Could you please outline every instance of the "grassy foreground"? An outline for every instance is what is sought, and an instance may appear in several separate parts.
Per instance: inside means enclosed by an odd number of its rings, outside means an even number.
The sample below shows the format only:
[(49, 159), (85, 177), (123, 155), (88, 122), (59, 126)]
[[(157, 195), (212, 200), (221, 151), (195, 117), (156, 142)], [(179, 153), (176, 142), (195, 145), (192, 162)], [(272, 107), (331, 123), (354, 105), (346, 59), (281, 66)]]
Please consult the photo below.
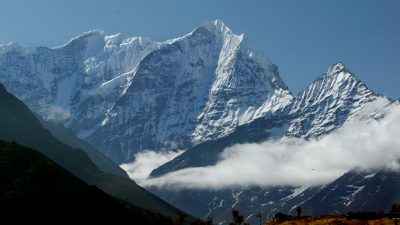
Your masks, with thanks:
[(271, 221), (266, 223), (265, 225), (395, 225), (400, 224), (400, 220), (396, 220), (399, 218), (384, 218), (367, 220), (353, 219), (349, 218), (345, 216), (322, 216), (318, 217), (304, 217), (292, 219), (280, 222), (276, 221)]

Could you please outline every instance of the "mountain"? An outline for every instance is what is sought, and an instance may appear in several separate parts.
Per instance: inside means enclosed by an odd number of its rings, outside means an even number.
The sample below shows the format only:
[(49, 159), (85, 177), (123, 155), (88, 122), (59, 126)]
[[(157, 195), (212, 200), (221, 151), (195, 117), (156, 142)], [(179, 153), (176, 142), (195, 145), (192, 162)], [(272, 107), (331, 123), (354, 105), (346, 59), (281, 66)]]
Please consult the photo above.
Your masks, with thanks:
[[(272, 113), (259, 118), (240, 126), (232, 133), (222, 138), (201, 143), (186, 151), (172, 160), (152, 171), (151, 176), (155, 177), (184, 168), (209, 166), (217, 163), (223, 150), (235, 144), (244, 143), (259, 143), (271, 139), (276, 139), (288, 137), (317, 138), (327, 134), (352, 121), (357, 120), (365, 121), (382, 118), (394, 101), (373, 92), (341, 63), (336, 63), (306, 88), (293, 98), (290, 104)], [(212, 214), (216, 216), (216, 221), (229, 221), (232, 208), (239, 209), (247, 218), (249, 222), (258, 222), (255, 213), (259, 211), (263, 211), (265, 217), (272, 218), (274, 214), (281, 210), (285, 212), (291, 212), (300, 204), (304, 205), (305, 211), (320, 214), (327, 214), (334, 213), (334, 211), (322, 210), (323, 205), (309, 199), (315, 199), (318, 194), (323, 193), (322, 187), (273, 187), (263, 188), (250, 188), (213, 191), (190, 190), (180, 191), (157, 188), (150, 188), (153, 192), (172, 204), (183, 209), (196, 216), (203, 217)], [(351, 180), (347, 183), (341, 183), (337, 195), (343, 194), (340, 190), (348, 189), (348, 185), (358, 186)], [(375, 206), (386, 210), (390, 198), (386, 197), (385, 201)], [(341, 212), (352, 209), (362, 210), (362, 206), (351, 208), (343, 207)], [(366, 196), (363, 201), (373, 201), (372, 197)], [(338, 201), (327, 198), (325, 203)], [(191, 207), (194, 201), (196, 204), (196, 208)], [(395, 190), (395, 186), (388, 184), (391, 188)], [(373, 208), (365, 206), (365, 210)], [(305, 206), (310, 201), (309, 208)]]
[[(171, 204), (182, 207), (195, 215), (206, 217), (209, 215), (213, 215), (215, 221), (226, 223), (230, 221), (231, 213), (231, 209), (237, 209), (245, 216), (246, 221), (252, 224), (258, 224), (258, 218), (254, 216), (259, 212), (262, 213), (263, 220), (272, 219), (275, 213), (281, 212), (295, 216), (297, 207), (302, 206), (303, 215), (336, 215), (345, 214), (349, 212), (371, 211), (390, 211), (392, 204), (400, 201), (400, 173), (395, 171), (362, 171), (352, 170), (330, 183), (322, 186), (302, 187), (258, 187), (243, 189), (220, 190), (218, 191), (206, 190), (202, 191), (196, 190), (173, 191), (169, 192), (154, 189), (162, 198), (167, 199)], [(191, 203), (195, 203), (197, 207), (193, 208)]]
[(204, 24), (185, 36), (159, 43), (140, 37), (128, 37), (122, 34), (108, 36), (102, 31), (92, 31), (81, 35), (62, 46), (55, 48), (38, 47), (34, 48), (22, 47), (16, 44), (4, 45), (0, 47), (0, 81), (15, 95), (46, 120), (53, 119), (60, 121), (69, 129), (118, 163), (130, 161), (135, 153), (142, 150), (186, 149), (208, 140), (214, 140), (232, 133), (237, 127), (260, 117), (276, 111), (290, 103), (292, 96), (279, 76), (277, 68), (242, 35), (236, 35), (219, 19)]
[(124, 91), (139, 61), (158, 45), (147, 38), (137, 37), (128, 37), (122, 34), (107, 36), (103, 31), (95, 30), (81, 35), (62, 46), (50, 49), (45, 47), (29, 48), (12, 43), (0, 47), (0, 80), (11, 92), (28, 105), (30, 109), (46, 120), (56, 120), (63, 123), (66, 127), (71, 129), (82, 138), (92, 128), (100, 126), (106, 112), (110, 110), (113, 105)]
[(173, 207), (168, 204), (139, 186), (134, 181), (115, 175), (105, 173), (99, 170), (84, 151), (70, 147), (61, 142), (52, 136), (50, 132), (44, 128), (34, 114), (19, 100), (10, 93), (0, 83), (0, 140), (7, 141), (14, 141), (20, 144), (37, 150), (85, 182), (90, 185), (94, 185), (111, 196), (121, 199), (136, 206), (172, 217), (176, 218), (181, 211)]
[(217, 162), (220, 153), (226, 148), (235, 144), (244, 143), (252, 143), (265, 141), (269, 139), (278, 139), (284, 137), (290, 137), (315, 138), (328, 133), (342, 126), (352, 120), (359, 119), (365, 121), (372, 119), (378, 119), (383, 116), (393, 101), (383, 96), (374, 93), (341, 63), (336, 63), (305, 89), (292, 99), (291, 103), (279, 109), (274, 112), (254, 120), (237, 128), (234, 132), (220, 139), (205, 142), (197, 145), (178, 156), (174, 159), (151, 172), (151, 176), (160, 176), (169, 172), (189, 167), (193, 167), (213, 165)]
[(290, 124), (286, 136), (305, 137), (303, 138), (316, 137), (329, 133), (331, 131), (356, 118), (365, 121), (372, 119), (378, 119), (383, 116), (386, 110), (394, 101), (384, 96), (376, 94), (371, 90), (348, 69), (341, 63), (336, 63), (329, 68), (328, 71), (321, 76), (298, 95), (292, 105), (290, 113), (295, 115), (295, 119)]
[(59, 221), (68, 222), (87, 220), (94, 222), (112, 221), (116, 223), (131, 221), (138, 224), (172, 224), (172, 220), (159, 214), (144, 210), (128, 204), (120, 200), (111, 197), (95, 187), (89, 185), (82, 181), (60, 166), (42, 154), (32, 149), (26, 148), (14, 142), (10, 143), (8, 142), (0, 141), (0, 191), (0, 208), (2, 212), (2, 220), (8, 224), (50, 224), (59, 223)]
[[(93, 31), (82, 34), (64, 45), (56, 48), (32, 48), (11, 44), (0, 46), (0, 79), (10, 91), (23, 101), (36, 113), (47, 121), (54, 120), (73, 132), (117, 163), (131, 161), (135, 153), (145, 150), (187, 149), (184, 153), (153, 171), (150, 176), (156, 177), (179, 169), (213, 165), (217, 162), (222, 151), (233, 144), (255, 142), (291, 137), (309, 138), (319, 138), (354, 120), (368, 121), (382, 118), (393, 101), (372, 91), (341, 63), (336, 63), (299, 94), (293, 95), (281, 79), (276, 66), (253, 46), (243, 34), (235, 35), (220, 19), (206, 23), (184, 36), (163, 42), (154, 42), (144, 37), (128, 37), (122, 34), (107, 35), (102, 31)], [(324, 194), (325, 187), (277, 187), (254, 188), (213, 191), (151, 189), (158, 195), (175, 206), (181, 207), (191, 214), (201, 217), (214, 213), (217, 222), (227, 221), (231, 216), (231, 208), (237, 208), (247, 216), (248, 221), (255, 220), (255, 211), (263, 211), (265, 216), (270, 217), (276, 212), (282, 210), (290, 212), (300, 204), (305, 204), (313, 198), (317, 203), (319, 196), (330, 198), (332, 202), (338, 202), (335, 196), (345, 196), (340, 194), (328, 195)], [(110, 174), (95, 177), (96, 185), (108, 193), (147, 209), (163, 211), (159, 208), (150, 208), (161, 204), (155, 197), (151, 197), (134, 183), (120, 177)], [(346, 190), (347, 185), (356, 185), (344, 178), (340, 190)], [(150, 198), (145, 199), (128, 191), (133, 189)], [(327, 210), (334, 208), (325, 202)], [(310, 206), (307, 210), (318, 212)]]
[(344, 214), (350, 211), (371, 211), (388, 210), (391, 208), (392, 204), (400, 201), (400, 173), (395, 171), (371, 171), (369, 172), (353, 170), (345, 174), (333, 182), (327, 185), (320, 190), (311, 198), (302, 204), (303, 208), (310, 214), (320, 215), (329, 213), (340, 214)]

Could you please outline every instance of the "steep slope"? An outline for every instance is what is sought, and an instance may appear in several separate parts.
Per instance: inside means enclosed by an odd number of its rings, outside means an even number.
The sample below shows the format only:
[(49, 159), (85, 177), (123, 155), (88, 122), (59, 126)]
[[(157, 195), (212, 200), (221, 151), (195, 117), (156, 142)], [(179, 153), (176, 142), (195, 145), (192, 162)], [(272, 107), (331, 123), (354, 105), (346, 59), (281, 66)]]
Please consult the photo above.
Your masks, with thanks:
[(46, 119), (57, 119), (84, 139), (118, 163), (130, 161), (134, 153), (146, 149), (158, 150), (179, 148), (185, 149), (208, 140), (213, 140), (228, 135), (241, 125), (267, 114), (278, 110), (291, 102), (292, 96), (278, 74), (277, 68), (242, 35), (236, 35), (219, 20), (206, 23), (183, 37), (160, 43), (155, 43), (143, 38), (128, 38), (121, 34), (109, 37), (99, 30), (86, 33), (57, 48), (25, 48), (14, 45), (1, 46), (0, 55), (0, 80), (11, 91), (42, 117)]
[[(400, 193), (399, 189), (400, 181), (399, 171), (382, 170), (368, 171), (362, 171), (355, 169), (344, 174), (331, 183), (319, 187), (301, 188), (296, 195), (289, 196), (281, 200), (273, 212), (281, 211), (288, 214), (295, 215), (296, 208), (301, 205), (303, 212), (307, 215), (345, 214), (349, 212), (370, 211), (387, 211), (391, 209), (392, 204), (400, 201)], [(273, 216), (271, 213), (269, 216)]]
[(57, 162), (76, 176), (90, 184), (93, 183), (93, 179), (97, 174), (97, 167), (93, 164), (85, 153), (79, 150), (68, 147), (53, 137), (49, 131), (44, 129), (33, 113), (20, 101), (11, 94), (7, 92), (5, 88), (0, 83), (0, 140), (9, 141), (15, 141), (22, 145), (37, 149), (51, 159)]
[(109, 196), (95, 187), (88, 185), (40, 153), (32, 149), (26, 148), (19, 145), (15, 142), (11, 143), (0, 141), (0, 207), (2, 214), (2, 221), (8, 224), (43, 224), (52, 223), (82, 221), (82, 219), (94, 222), (103, 222), (106, 220), (118, 223), (129, 221), (139, 224), (172, 224), (171, 219), (162, 216), (133, 206)]
[(254, 224), (258, 224), (259, 220), (256, 216), (256, 213), (261, 212), (264, 219), (272, 219), (277, 212), (291, 212), (293, 207), (298, 205), (315, 195), (318, 191), (319, 187), (300, 188), (292, 187), (269, 187), (265, 188), (259, 187), (252, 187), (254, 188), (240, 189), (206, 190), (175, 190), (167, 191), (154, 188), (149, 189), (157, 194), (163, 199), (167, 199), (169, 203), (175, 206), (183, 208), (188, 212), (201, 218), (206, 218), (211, 215), (215, 223), (227, 224), (231, 220), (232, 214), (232, 209), (239, 210), (245, 217), (247, 223)]
[(317, 194), (302, 204), (304, 209), (310, 214), (317, 215), (328, 214), (326, 213), (343, 214), (352, 211), (371, 211), (388, 210), (391, 208), (392, 204), (400, 201), (400, 173), (393, 171), (380, 171), (362, 172), (354, 170), (345, 174), (330, 184), (321, 189)]
[[(154, 170), (151, 175), (155, 177), (184, 168), (206, 166), (216, 164), (219, 158), (219, 154), (226, 148), (237, 143), (261, 142), (270, 139), (277, 139), (285, 137), (317, 138), (334, 130), (353, 120), (367, 121), (373, 119), (378, 119), (385, 115), (387, 110), (393, 101), (383, 96), (378, 95), (367, 88), (365, 84), (360, 81), (340, 62), (331, 66), (328, 70), (308, 87), (294, 98), (291, 104), (284, 107), (274, 113), (268, 114), (249, 123), (238, 127), (234, 132), (217, 140), (202, 143), (188, 150), (169, 162)], [(172, 191), (157, 189), (152, 190), (168, 202), (187, 210), (194, 215), (205, 216), (209, 213), (220, 216), (219, 221), (230, 219), (230, 209), (234, 207), (241, 210), (245, 215), (254, 215), (249, 217), (249, 221), (255, 220), (254, 213), (262, 210), (269, 217), (280, 210), (291, 211), (299, 204), (305, 202), (319, 192), (319, 187), (306, 188), (286, 187), (278, 187), (274, 188), (256, 188), (214, 191), (216, 192), (189, 190), (179, 193)], [(203, 202), (202, 206), (195, 209), (190, 208), (191, 202)]]
[(97, 150), (87, 142), (75, 136), (72, 130), (66, 128), (61, 124), (56, 121), (52, 120), (46, 121), (38, 118), (41, 123), (43, 127), (49, 130), (53, 136), (65, 144), (69, 146), (83, 150), (87, 154), (91, 160), (98, 168), (104, 172), (112, 174), (126, 178), (129, 178), (126, 172), (117, 164)]
[(180, 211), (166, 203), (142, 188), (132, 181), (121, 177), (110, 174), (106, 174), (98, 169), (84, 151), (72, 148), (64, 144), (52, 136), (50, 132), (42, 127), (35, 115), (19, 100), (5, 90), (4, 86), (0, 85), (0, 140), (9, 141), (15, 141), (22, 145), (36, 149), (66, 169), (79, 178), (89, 184), (95, 185), (107, 193), (113, 196), (124, 200), (139, 207), (161, 213), (168, 216), (176, 217)]
[(290, 136), (305, 137), (303, 138), (316, 137), (326, 134), (339, 127), (350, 120), (357, 118), (366, 121), (373, 119), (377, 119), (383, 116), (385, 110), (393, 101), (383, 96), (376, 94), (371, 90), (353, 74), (341, 63), (336, 63), (329, 68), (328, 71), (297, 95), (296, 100), (293, 102), (290, 114), (294, 115), (295, 119), (291, 123), (286, 135)]

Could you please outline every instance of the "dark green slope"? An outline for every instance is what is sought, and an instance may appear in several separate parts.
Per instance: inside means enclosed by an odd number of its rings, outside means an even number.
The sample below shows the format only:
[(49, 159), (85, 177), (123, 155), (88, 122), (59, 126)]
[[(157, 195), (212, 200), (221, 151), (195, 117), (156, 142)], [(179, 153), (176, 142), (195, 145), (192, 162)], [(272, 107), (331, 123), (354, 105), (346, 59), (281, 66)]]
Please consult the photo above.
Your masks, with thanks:
[(103, 222), (107, 220), (114, 222), (126, 222), (134, 224), (172, 224), (171, 219), (136, 207), (111, 197), (94, 186), (90, 186), (85, 183), (57, 164), (35, 150), (24, 147), (14, 142), (10, 143), (8, 142), (0, 141), (0, 210), (2, 215), (1, 219), (9, 224), (26, 223), (45, 223), (52, 222), (55, 224), (68, 221), (72, 222), (78, 220), (86, 219), (92, 222)]
[(56, 121), (45, 121), (38, 117), (39, 121), (41, 122), (42, 126), (50, 131), (53, 136), (65, 144), (74, 148), (80, 149), (87, 153), (87, 154), (91, 160), (98, 168), (104, 172), (112, 174), (123, 177), (129, 179), (127, 173), (114, 162), (102, 153), (94, 148), (94, 147), (85, 141), (80, 139), (74, 134), (72, 130), (66, 128), (61, 124)]
[(154, 195), (145, 190), (130, 180), (114, 175), (105, 173), (98, 169), (85, 152), (81, 150), (72, 148), (53, 137), (49, 131), (43, 128), (36, 116), (30, 111), (26, 105), (11, 94), (7, 92), (3, 85), (0, 84), (0, 140), (9, 141), (14, 141), (24, 146), (36, 149), (69, 171), (73, 174), (87, 183), (95, 185), (107, 193), (142, 208), (176, 218), (181, 211), (171, 206)]

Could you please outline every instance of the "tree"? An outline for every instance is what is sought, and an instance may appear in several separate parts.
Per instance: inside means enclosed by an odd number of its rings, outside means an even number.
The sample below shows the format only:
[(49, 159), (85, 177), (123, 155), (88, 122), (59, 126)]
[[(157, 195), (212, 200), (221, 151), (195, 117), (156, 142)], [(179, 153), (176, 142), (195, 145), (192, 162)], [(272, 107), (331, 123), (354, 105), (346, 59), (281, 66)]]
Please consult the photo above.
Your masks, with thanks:
[(400, 204), (398, 204), (394, 203), (391, 208), (391, 212), (396, 213), (396, 212), (400, 212)]
[(230, 225), (241, 225), (243, 223), (244, 219), (243, 215), (240, 215), (238, 210), (232, 210), (232, 218), (233, 222), (230, 223)]
[(259, 218), (259, 225), (261, 225), (261, 221), (262, 213), (261, 212), (257, 212), (255, 216)]
[(207, 216), (206, 225), (213, 225), (213, 214), (211, 214)]
[(213, 225), (212, 216), (212, 214), (208, 216), (206, 221), (198, 219), (194, 221), (191, 222), (190, 225)]
[(298, 206), (297, 209), (297, 213), (298, 217), (300, 217), (302, 212), (302, 210), (301, 206)]
[(174, 224), (175, 225), (182, 225), (184, 220), (189, 216), (185, 213), (181, 212), (180, 211), (178, 215), (180, 216), (176, 219), (176, 220)]

